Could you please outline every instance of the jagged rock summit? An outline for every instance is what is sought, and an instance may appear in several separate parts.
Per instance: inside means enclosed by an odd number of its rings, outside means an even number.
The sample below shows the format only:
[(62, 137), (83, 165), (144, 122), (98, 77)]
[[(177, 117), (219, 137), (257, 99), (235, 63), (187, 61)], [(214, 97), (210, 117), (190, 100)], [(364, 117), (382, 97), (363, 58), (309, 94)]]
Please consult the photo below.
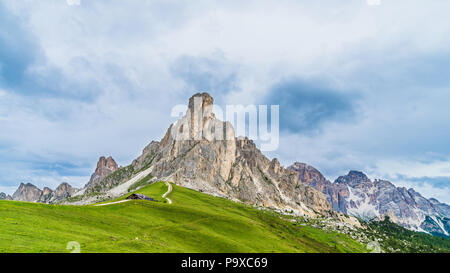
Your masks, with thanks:
[(85, 187), (89, 189), (95, 188), (96, 186), (100, 184), (100, 181), (104, 179), (106, 177), (119, 169), (119, 167), (115, 161), (111, 156), (107, 157), (101, 156), (97, 162), (97, 166), (95, 171), (91, 176), (90, 180), (89, 181), (86, 185)]
[(13, 200), (20, 201), (37, 202), (39, 201), (41, 197), (43, 192), (38, 188), (34, 185), (30, 183), (25, 184), (21, 183), (18, 188), (14, 193), (12, 197), (13, 197)]
[(295, 172), (286, 169), (281, 166), (277, 159), (270, 160), (261, 153), (253, 141), (242, 137), (236, 138), (233, 126), (228, 122), (224, 122), (216, 119), (212, 111), (214, 99), (207, 93), (198, 93), (190, 98), (188, 109), (185, 115), (168, 129), (166, 134), (160, 142), (152, 142), (144, 150), (142, 155), (133, 162), (134, 170), (152, 166), (152, 175), (162, 180), (167, 180), (177, 184), (214, 195), (252, 204), (286, 210), (292, 210), (302, 214), (310, 214), (332, 210), (324, 195), (313, 188), (304, 185), (298, 178)]
[(437, 235), (449, 236), (450, 230), (450, 206), (435, 199), (427, 199), (412, 189), (407, 189), (403, 187), (397, 187), (388, 181), (377, 179), (373, 181), (368, 178), (363, 172), (357, 171), (350, 171), (347, 175), (338, 177), (334, 183), (330, 182), (316, 169), (306, 164), (296, 162), (289, 169), (296, 171), (300, 179), (306, 184), (312, 186), (325, 194), (335, 210), (367, 220), (376, 219), (384, 219), (385, 216), (389, 216), (392, 221), (411, 230), (422, 231)]

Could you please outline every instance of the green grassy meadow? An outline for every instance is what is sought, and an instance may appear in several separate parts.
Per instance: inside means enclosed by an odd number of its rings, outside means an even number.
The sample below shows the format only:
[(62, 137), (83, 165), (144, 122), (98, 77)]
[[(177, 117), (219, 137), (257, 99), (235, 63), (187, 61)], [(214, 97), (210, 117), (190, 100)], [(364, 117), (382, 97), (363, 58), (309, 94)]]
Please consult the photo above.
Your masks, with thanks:
[(302, 226), (284, 219), (274, 212), (262, 210), (174, 185), (172, 193), (168, 196), (174, 203), (170, 205), (160, 197), (167, 191), (167, 186), (162, 182), (156, 182), (135, 192), (145, 194), (161, 202), (137, 200), (105, 206), (84, 206), (54, 205), (9, 201), (0, 201), (0, 252), (70, 252), (66, 248), (68, 242), (73, 241), (79, 242), (82, 252), (262, 252), (266, 253), (275, 252), (367, 252), (366, 247), (344, 234), (329, 232), (307, 226)]

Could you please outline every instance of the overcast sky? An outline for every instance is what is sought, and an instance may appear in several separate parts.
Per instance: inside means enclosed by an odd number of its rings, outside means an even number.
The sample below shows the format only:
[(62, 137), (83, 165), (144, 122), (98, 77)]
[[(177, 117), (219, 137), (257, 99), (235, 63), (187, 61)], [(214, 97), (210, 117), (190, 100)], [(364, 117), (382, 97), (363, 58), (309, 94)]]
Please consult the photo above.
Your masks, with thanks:
[(78, 187), (85, 185), (100, 155), (113, 156), (120, 165), (128, 165), (151, 140), (159, 140), (174, 120), (169, 114), (174, 105), (184, 103), (196, 91), (208, 91), (219, 105), (234, 104), (280, 104), (280, 148), (266, 155), (277, 158), (286, 166), (298, 161), (313, 165), (331, 180), (352, 170), (361, 170), (373, 178), (387, 179), (399, 186), (413, 187), (425, 196), (450, 203), (450, 15), (450, 1), (381, 0), (381, 5), (368, 5), (366, 0), (328, 1), (240, 1), (142, 1), (80, 1), (80, 5), (68, 5), (65, 0), (7, 1), (0, 2), (0, 190), (12, 194), (20, 182), (30, 182), (40, 187), (47, 186), (54, 188), (64, 180)]

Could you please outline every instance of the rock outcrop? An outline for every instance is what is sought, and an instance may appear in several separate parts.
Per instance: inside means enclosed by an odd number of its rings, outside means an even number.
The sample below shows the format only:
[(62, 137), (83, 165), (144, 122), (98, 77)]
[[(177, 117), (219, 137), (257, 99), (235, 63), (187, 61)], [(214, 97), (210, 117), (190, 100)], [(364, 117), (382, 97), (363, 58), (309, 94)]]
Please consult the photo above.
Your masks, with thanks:
[(89, 191), (95, 191), (101, 184), (100, 182), (105, 178), (119, 169), (119, 167), (113, 158), (110, 155), (107, 159), (103, 156), (101, 156), (98, 161), (96, 169), (92, 175), (89, 181), (86, 185), (85, 188)]
[(388, 215), (392, 221), (411, 230), (422, 231), (438, 235), (449, 236), (450, 230), (450, 206), (432, 198), (428, 200), (412, 189), (407, 189), (403, 187), (396, 187), (391, 182), (384, 180), (377, 180), (371, 181), (364, 173), (357, 171), (350, 171), (347, 175), (337, 178), (334, 183), (329, 181), (318, 171), (314, 168), (303, 163), (296, 163), (289, 167), (289, 169), (296, 171), (300, 179), (307, 185), (312, 186), (325, 194), (335, 210), (350, 215), (358, 217), (364, 220), (383, 219)]
[(50, 203), (50, 199), (51, 200), (53, 195), (53, 191), (49, 188), (48, 187), (44, 187), (42, 191), (42, 193), (40, 199), (39, 198), (38, 202), (46, 203)]
[(78, 189), (72, 187), (67, 183), (63, 183), (58, 186), (54, 191), (47, 187), (44, 187), (42, 191), (41, 189), (30, 183), (25, 184), (21, 183), (20, 185), (13, 195), (12, 200), (29, 202), (50, 203), (54, 203), (62, 200), (70, 196), (75, 193)]

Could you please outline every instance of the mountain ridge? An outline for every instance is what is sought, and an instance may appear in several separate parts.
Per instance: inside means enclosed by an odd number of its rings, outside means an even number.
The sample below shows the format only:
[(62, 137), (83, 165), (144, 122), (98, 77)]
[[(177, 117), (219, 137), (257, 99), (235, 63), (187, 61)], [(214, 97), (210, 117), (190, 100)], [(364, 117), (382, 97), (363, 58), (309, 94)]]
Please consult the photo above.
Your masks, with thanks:
[(16, 191), (15, 191), (10, 200), (29, 202), (46, 203), (51, 204), (65, 199), (75, 193), (79, 189), (73, 188), (69, 183), (63, 182), (55, 190), (45, 187), (41, 190), (36, 186), (30, 183), (21, 183)]
[(288, 168), (297, 172), (300, 178), (305, 184), (310, 185), (324, 193), (334, 209), (348, 215), (355, 216), (367, 221), (373, 219), (384, 219), (385, 216), (389, 216), (392, 221), (402, 226), (412, 230), (419, 231), (441, 236), (449, 236), (450, 230), (450, 206), (440, 202), (434, 198), (427, 199), (413, 189), (407, 189), (404, 187), (397, 187), (389, 181), (380, 179), (370, 180), (363, 172), (351, 170), (347, 175), (338, 177), (333, 183), (328, 180), (316, 169), (304, 163), (296, 162)]

